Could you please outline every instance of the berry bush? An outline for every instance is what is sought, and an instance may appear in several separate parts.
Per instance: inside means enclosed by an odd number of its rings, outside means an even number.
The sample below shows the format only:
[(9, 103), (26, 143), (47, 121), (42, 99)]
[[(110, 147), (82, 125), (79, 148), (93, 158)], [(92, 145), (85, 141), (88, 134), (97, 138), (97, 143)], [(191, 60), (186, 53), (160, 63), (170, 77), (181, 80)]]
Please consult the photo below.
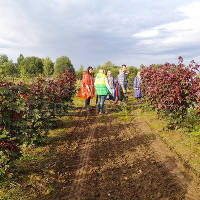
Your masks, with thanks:
[(41, 78), (39, 78), (30, 85), (26, 85), (23, 83), (15, 84), (11, 82), (0, 82), (0, 176), (10, 172), (10, 170), (14, 165), (14, 161), (21, 156), (20, 149), (21, 145), (29, 145), (41, 143), (47, 136), (51, 119), (55, 118), (57, 115), (61, 116), (66, 114), (72, 103), (72, 98), (76, 91), (76, 80), (75, 73), (67, 68), (66, 69), (65, 73), (61, 74), (56, 78), (52, 80)]
[(199, 66), (193, 61), (187, 66), (183, 64), (183, 58), (179, 56), (179, 62), (177, 65), (168, 63), (161, 65), (154, 66), (144, 67), (141, 73), (141, 87), (144, 99), (146, 101), (147, 105), (157, 109), (158, 113), (167, 116), (170, 122), (169, 124), (173, 127), (181, 124), (187, 114), (188, 108), (196, 106), (198, 101), (199, 84), (200, 80), (197, 75), (197, 73)]

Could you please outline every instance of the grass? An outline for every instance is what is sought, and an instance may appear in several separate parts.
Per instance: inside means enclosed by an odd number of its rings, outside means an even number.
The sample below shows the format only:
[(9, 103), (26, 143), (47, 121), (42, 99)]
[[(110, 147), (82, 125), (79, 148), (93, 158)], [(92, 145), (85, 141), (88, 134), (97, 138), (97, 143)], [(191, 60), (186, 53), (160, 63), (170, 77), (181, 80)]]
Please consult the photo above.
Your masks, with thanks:
[[(77, 96), (75, 96), (74, 99), (74, 101), (77, 107), (84, 107), (85, 105), (85, 100), (80, 98)], [(94, 99), (91, 99), (90, 104), (91, 106), (95, 106), (96, 104), (96, 98), (92, 98)]]
[[(59, 151), (63, 151), (63, 147), (66, 147), (68, 144), (64, 142), (62, 138), (66, 136), (71, 129), (65, 127), (60, 127), (56, 129), (49, 131), (49, 135), (47, 143), (43, 146), (37, 147), (22, 147), (23, 156), (16, 163), (17, 167), (14, 171), (12, 179), (8, 177), (0, 179), (0, 200), (28, 200), (34, 199), (38, 196), (38, 191), (44, 195), (48, 195), (55, 190), (54, 186), (48, 181), (54, 173), (46, 167), (53, 164)], [(70, 123), (74, 119), (70, 116), (66, 116), (62, 118), (64, 124)]]
[(168, 146), (171, 149), (186, 163), (188, 163), (191, 169), (192, 168), (196, 173), (196, 174), (200, 175), (200, 153), (199, 138), (196, 137), (194, 133), (186, 133), (179, 130), (168, 130), (167, 127), (167, 123), (166, 121), (162, 119), (158, 119), (158, 118), (157, 114), (153, 111), (149, 111), (143, 112), (139, 108), (137, 112), (139, 117), (139, 118), (143, 120), (148, 123), (152, 130), (154, 134), (155, 134), (161, 138)]

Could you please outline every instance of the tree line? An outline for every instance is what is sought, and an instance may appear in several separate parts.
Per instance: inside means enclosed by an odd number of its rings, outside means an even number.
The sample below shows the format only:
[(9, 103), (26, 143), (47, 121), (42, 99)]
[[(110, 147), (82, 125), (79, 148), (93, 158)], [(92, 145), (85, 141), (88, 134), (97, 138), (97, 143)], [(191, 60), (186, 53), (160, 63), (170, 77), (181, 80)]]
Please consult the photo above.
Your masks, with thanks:
[(35, 57), (36, 56), (24, 57), (22, 53), (19, 56), (16, 63), (9, 59), (7, 55), (3, 54), (4, 55), (0, 55), (0, 76), (3, 77), (8, 77), (6, 76), (15, 77), (29, 77), (41, 75), (44, 76), (58, 75), (61, 72), (65, 73), (65, 67), (67, 66), (71, 71), (75, 71), (75, 70), (71, 61), (67, 56), (62, 56), (58, 58), (57, 58), (55, 63), (52, 61), (50, 57), (43, 58)]
[[(70, 59), (66, 56), (62, 56), (56, 59), (56, 60), (55, 64), (50, 57), (43, 58), (35, 57), (36, 56), (24, 57), (22, 53), (19, 56), (16, 63), (9, 59), (7, 55), (3, 54), (1, 55), (0, 56), (0, 77), (8, 77), (6, 76), (13, 77), (31, 77), (41, 75), (47, 77), (54, 75), (58, 75), (61, 71), (62, 72), (64, 73), (66, 65), (70, 70), (71, 70), (75, 72), (78, 80), (82, 79), (83, 72), (86, 71), (86, 70), (88, 66), (85, 66), (81, 65), (79, 69), (77, 70), (76, 71)], [(119, 71), (120, 66), (115, 65), (111, 61), (107, 61), (106, 63), (102, 65), (92, 66), (94, 68), (93, 72), (95, 77), (100, 68), (103, 69), (112, 71), (113, 77), (114, 75), (115, 79)], [(128, 66), (129, 78), (129, 80), (133, 80), (137, 73), (139, 69), (137, 67), (133, 66)]]

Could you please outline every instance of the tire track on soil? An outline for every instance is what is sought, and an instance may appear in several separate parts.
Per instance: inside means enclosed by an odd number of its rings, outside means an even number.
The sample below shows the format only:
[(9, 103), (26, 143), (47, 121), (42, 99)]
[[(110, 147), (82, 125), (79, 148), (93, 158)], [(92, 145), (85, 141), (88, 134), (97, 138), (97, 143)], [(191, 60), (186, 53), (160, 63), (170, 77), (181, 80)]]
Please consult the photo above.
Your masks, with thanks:
[[(118, 139), (119, 133), (123, 132), (123, 126), (124, 125), (119, 122), (117, 123), (117, 127), (113, 125), (113, 121), (108, 119), (108, 115), (105, 121), (105, 128), (106, 129), (97, 131), (97, 140), (99, 140), (102, 136), (102, 131), (105, 133), (106, 137), (105, 143), (107, 148), (104, 156), (100, 155), (99, 157), (104, 157), (111, 160), (114, 167), (106, 170), (100, 168), (103, 167), (103, 163), (101, 163), (101, 167), (99, 167), (102, 174), (101, 175), (99, 180), (100, 184), (99, 191), (99, 199), (120, 199), (120, 200), (125, 198), (122, 188), (123, 188), (123, 184), (121, 180), (121, 178), (125, 172), (125, 168), (122, 168), (121, 163), (118, 163), (117, 159), (120, 153), (120, 148), (122, 148), (116, 145), (121, 143), (122, 142), (119, 137)], [(104, 185), (100, 183), (106, 183), (110, 182), (110, 187), (107, 188), (108, 185)], [(134, 119), (134, 116), (132, 116), (129, 124), (131, 124), (133, 119)], [(111, 139), (111, 135), (112, 137), (114, 131), (114, 139)], [(125, 137), (123, 138), (126, 138), (125, 133), (123, 133)], [(114, 191), (115, 194), (113, 194), (113, 189)], [(125, 158), (125, 162), (126, 164), (126, 160)], [(103, 171), (105, 170), (106, 172)]]
[[(79, 108), (79, 109), (75, 111), (75, 113), (71, 116), (74, 117), (75, 117), (75, 125), (73, 129), (70, 133), (71, 137), (72, 135), (72, 140), (77, 141), (78, 144), (81, 143), (84, 138), (81, 137), (79, 131), (80, 128), (81, 130), (81, 122), (83, 121), (87, 122), (88, 118), (88, 115), (85, 115), (83, 108)], [(76, 170), (81, 169), (82, 167), (80, 160), (83, 159), (80, 154), (80, 156), (73, 157), (70, 159), (71, 163), (66, 166), (65, 167), (67, 171), (71, 171), (72, 172), (71, 177), (67, 177), (70, 178), (70, 182), (72, 182), (73, 183), (76, 178), (77, 174), (73, 172), (75, 168)], [(56, 200), (68, 200), (69, 191), (67, 191), (63, 193), (65, 194), (60, 194), (60, 193), (57, 195)], [(76, 152), (80, 152), (81, 150), (81, 145), (79, 145), (75, 152), (76, 155)], [(81, 121), (80, 122), (80, 117), (83, 117), (83, 120)], [(69, 187), (71, 192), (71, 187), (67, 186), (68, 190), (69, 189)], [(87, 126), (84, 126), (84, 130), (85, 132), (85, 127)], [(78, 113), (78, 115), (75, 114)]]
[[(84, 184), (87, 174), (88, 170), (88, 166), (89, 156), (91, 150), (92, 144), (92, 140), (94, 137), (95, 130), (94, 124), (92, 127), (91, 124), (91, 119), (95, 125), (96, 118), (94, 119), (88, 115), (87, 115), (85, 119), (85, 125), (84, 134), (88, 134), (88, 135), (85, 141), (83, 140), (79, 142), (81, 142), (79, 146), (80, 146), (80, 158), (78, 170), (76, 172), (75, 177), (73, 182), (68, 196), (61, 199), (62, 200), (67, 200), (65, 199), (74, 200), (80, 200), (81, 198), (82, 193), (84, 189)], [(88, 129), (89, 126), (89, 131)]]

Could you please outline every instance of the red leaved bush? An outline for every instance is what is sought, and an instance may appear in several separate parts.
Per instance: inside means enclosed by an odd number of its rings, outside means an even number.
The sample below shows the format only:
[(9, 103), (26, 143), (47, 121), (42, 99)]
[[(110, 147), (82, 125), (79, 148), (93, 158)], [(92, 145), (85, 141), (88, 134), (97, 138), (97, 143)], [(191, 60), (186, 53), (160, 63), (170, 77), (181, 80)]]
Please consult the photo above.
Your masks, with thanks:
[(65, 74), (60, 74), (57, 78), (50, 80), (42, 78), (38, 78), (36, 82), (34, 82), (30, 85), (26, 85), (21, 82), (17, 85), (11, 82), (0, 82), (0, 176), (8, 172), (9, 167), (14, 160), (20, 156), (20, 144), (36, 144), (41, 143), (44, 139), (50, 127), (51, 119), (58, 115), (65, 115), (67, 112), (72, 102), (72, 98), (76, 91), (75, 88), (76, 80), (75, 73), (66, 68)]
[(141, 73), (141, 77), (142, 83), (141, 85), (143, 96), (147, 103), (151, 105), (164, 113), (169, 116), (173, 119), (179, 119), (175, 122), (179, 123), (185, 116), (188, 108), (193, 105), (197, 102), (197, 96), (199, 89), (199, 84), (200, 80), (197, 76), (197, 71), (199, 67), (193, 60), (187, 67), (183, 63), (183, 58), (179, 56), (179, 61), (178, 65), (167, 63), (163, 65), (144, 67)]
[(63, 101), (70, 101), (72, 97), (76, 92), (75, 87), (76, 89), (76, 77), (75, 72), (74, 72), (70, 70), (66, 66), (65, 71), (65, 73), (60, 73), (58, 77), (57, 78), (52, 80), (48, 80), (46, 83), (45, 92), (48, 97), (48, 101), (54, 100), (52, 101), (56, 102), (60, 102), (62, 98)]

